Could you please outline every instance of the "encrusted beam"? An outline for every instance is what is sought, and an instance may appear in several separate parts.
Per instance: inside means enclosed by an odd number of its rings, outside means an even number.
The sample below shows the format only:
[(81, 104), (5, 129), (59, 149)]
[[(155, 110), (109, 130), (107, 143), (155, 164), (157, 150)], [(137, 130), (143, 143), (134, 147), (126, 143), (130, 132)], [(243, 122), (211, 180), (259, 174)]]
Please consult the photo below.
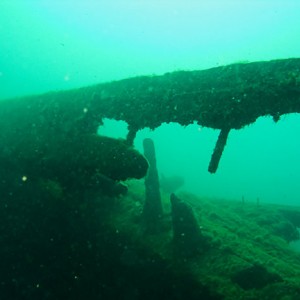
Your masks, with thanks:
[[(176, 122), (184, 126), (197, 122), (199, 125), (221, 130), (220, 139), (225, 146), (223, 135), (231, 129), (240, 129), (256, 121), (259, 116), (272, 116), (274, 121), (278, 121), (281, 115), (300, 112), (300, 59), (275, 60), (267, 62), (242, 63), (223, 66), (201, 71), (182, 71), (170, 73), (160, 76), (144, 76), (133, 78), (66, 91), (58, 91), (40, 95), (0, 101), (0, 141), (2, 149), (7, 146), (16, 145), (20, 139), (37, 140), (50, 143), (62, 139), (71, 134), (77, 134), (94, 133), (101, 122), (102, 118), (108, 118), (127, 121), (129, 127), (128, 142), (132, 143), (137, 131), (146, 127), (153, 129), (164, 123)], [(216, 155), (220, 156), (211, 163), (210, 171), (216, 171), (222, 152), (220, 150)], [(45, 141), (45, 132), (47, 132), (47, 141)], [(216, 150), (221, 149), (217, 144)]]

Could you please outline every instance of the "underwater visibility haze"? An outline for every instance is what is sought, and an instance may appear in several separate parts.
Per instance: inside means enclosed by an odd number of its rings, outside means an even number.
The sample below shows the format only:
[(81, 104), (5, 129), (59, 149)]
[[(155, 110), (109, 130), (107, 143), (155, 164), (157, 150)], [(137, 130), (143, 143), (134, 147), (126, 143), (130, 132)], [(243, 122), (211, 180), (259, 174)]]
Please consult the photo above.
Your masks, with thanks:
[[(1, 19), (0, 23), (1, 45), (0, 72), (0, 98), (4, 99), (64, 89), (69, 89), (141, 75), (158, 75), (178, 70), (189, 70), (204, 69), (239, 62), (249, 62), (276, 59), (298, 57), (300, 48), (298, 36), (300, 25), (297, 1), (197, 1), (62, 1), (10, 1), (2, 0), (0, 4)], [(288, 203), (297, 204), (299, 200), (298, 175), (300, 164), (298, 157), (299, 140), (297, 136), (299, 121), (299, 115), (286, 115), (276, 124), (269, 118), (261, 118), (256, 123), (230, 134), (218, 173), (213, 176), (207, 172), (207, 164), (219, 132), (197, 126), (181, 127), (176, 124), (165, 126), (145, 135), (155, 136), (160, 171), (168, 176), (181, 175), (185, 177), (185, 189), (209, 197), (230, 198), (237, 199), (243, 196), (253, 202), (258, 197), (264, 202)], [(136, 146), (141, 148), (141, 141), (137, 140)], [(113, 125), (109, 131), (117, 132)]]
[(300, 137), (300, 66), (300, 2), (296, 0), (213, 1), (195, 0), (104, 0), (98, 1), (0, 0), (0, 257), (4, 258), (0, 266), (0, 299), (196, 299), (297, 300), (299, 296), (300, 276), (299, 254), (300, 202)]
[[(296, 1), (185, 1), (44, 1), (4, 1), (0, 3), (1, 22), (0, 95), (2, 99), (64, 89), (68, 89), (140, 75), (157, 75), (172, 71), (204, 69), (232, 63), (298, 57), (300, 46), (298, 36), (300, 25), (298, 10), (300, 4)], [(276, 124), (269, 118), (261, 118), (254, 124), (230, 135), (218, 173), (213, 176), (206, 171), (209, 158), (217, 137), (217, 131), (193, 126), (182, 128), (176, 124), (157, 129), (154, 133), (158, 151), (157, 155), (161, 172), (167, 175), (184, 175), (186, 189), (209, 197), (239, 198), (243, 196), (253, 202), (257, 197), (266, 202), (288, 203), (297, 204), (300, 197), (298, 187), (298, 171), (300, 167), (298, 156), (299, 140), (297, 136), (299, 121), (299, 115), (286, 115)], [(141, 142), (137, 142), (137, 147), (141, 147)]]

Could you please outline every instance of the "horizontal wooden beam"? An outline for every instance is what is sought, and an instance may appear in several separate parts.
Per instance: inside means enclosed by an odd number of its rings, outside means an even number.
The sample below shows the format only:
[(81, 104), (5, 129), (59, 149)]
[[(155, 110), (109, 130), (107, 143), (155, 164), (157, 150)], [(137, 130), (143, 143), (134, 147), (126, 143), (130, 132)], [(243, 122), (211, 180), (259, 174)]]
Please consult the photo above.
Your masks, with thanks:
[(228, 65), (200, 71), (181, 71), (170, 73), (160, 76), (143, 76), (66, 91), (59, 91), (38, 95), (0, 101), (0, 139), (1, 147), (15, 145), (22, 139), (27, 139), (29, 143), (33, 141), (43, 143), (54, 143), (71, 135), (90, 133), (95, 133), (103, 118), (127, 121), (129, 129), (128, 140), (131, 144), (137, 131), (146, 127), (153, 129), (164, 123), (176, 122), (184, 126), (197, 122), (201, 126), (222, 130), (239, 129), (254, 122), (261, 116), (271, 116), (277, 122), (282, 114), (300, 113), (300, 59), (290, 59)]

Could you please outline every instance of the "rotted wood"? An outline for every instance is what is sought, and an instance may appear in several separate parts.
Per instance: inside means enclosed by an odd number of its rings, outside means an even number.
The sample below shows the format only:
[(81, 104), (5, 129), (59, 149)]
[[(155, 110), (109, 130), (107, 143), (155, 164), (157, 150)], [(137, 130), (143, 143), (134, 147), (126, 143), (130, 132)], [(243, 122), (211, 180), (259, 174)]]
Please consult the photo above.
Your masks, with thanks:
[(155, 146), (153, 140), (149, 138), (143, 140), (144, 155), (149, 163), (148, 171), (145, 180), (145, 199), (143, 211), (143, 215), (147, 231), (153, 233), (161, 230), (160, 226), (161, 226), (160, 222), (163, 214), (163, 210), (160, 192), (159, 179), (157, 168), (156, 159)]
[(201, 126), (208, 127), (221, 130), (220, 140), (215, 149), (220, 149), (212, 157), (209, 172), (215, 172), (226, 142), (225, 133), (233, 129), (240, 129), (256, 121), (259, 116), (272, 116), (275, 122), (284, 114), (300, 112), (300, 58), (228, 65), (200, 71), (182, 71), (170, 73), (160, 76), (144, 76), (65, 91), (59, 91), (38, 95), (0, 101), (0, 140), (2, 150), (8, 147), (17, 145), (20, 140), (51, 143), (72, 135), (91, 133), (95, 133), (103, 118), (107, 118), (126, 121), (130, 130), (128, 136), (128, 142), (132, 143), (137, 131), (146, 127), (153, 129), (164, 123), (175, 122), (185, 126), (195, 122)]

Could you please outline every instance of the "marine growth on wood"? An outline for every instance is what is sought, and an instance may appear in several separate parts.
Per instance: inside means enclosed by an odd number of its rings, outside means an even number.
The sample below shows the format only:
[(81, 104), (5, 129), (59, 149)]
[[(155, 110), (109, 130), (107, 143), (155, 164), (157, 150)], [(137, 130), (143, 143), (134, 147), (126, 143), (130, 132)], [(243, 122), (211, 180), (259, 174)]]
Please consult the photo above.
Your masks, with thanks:
[(228, 65), (200, 71), (181, 71), (170, 73), (160, 76), (144, 76), (65, 91), (50, 92), (46, 94), (0, 101), (0, 142), (4, 145), (15, 144), (18, 140), (28, 138), (32, 135), (43, 137), (44, 132), (51, 134), (57, 139), (69, 134), (75, 134), (95, 133), (103, 118), (109, 118), (117, 120), (123, 120), (127, 122), (129, 131), (127, 139), (129, 143), (133, 142), (137, 131), (146, 127), (153, 129), (164, 123), (176, 122), (184, 126), (194, 123), (215, 129), (220, 129), (221, 133), (211, 160), (209, 169), (212, 173), (216, 171), (229, 133), (231, 129), (240, 129), (254, 122), (261, 116), (272, 116), (276, 123), (283, 114), (300, 113), (300, 58)]

